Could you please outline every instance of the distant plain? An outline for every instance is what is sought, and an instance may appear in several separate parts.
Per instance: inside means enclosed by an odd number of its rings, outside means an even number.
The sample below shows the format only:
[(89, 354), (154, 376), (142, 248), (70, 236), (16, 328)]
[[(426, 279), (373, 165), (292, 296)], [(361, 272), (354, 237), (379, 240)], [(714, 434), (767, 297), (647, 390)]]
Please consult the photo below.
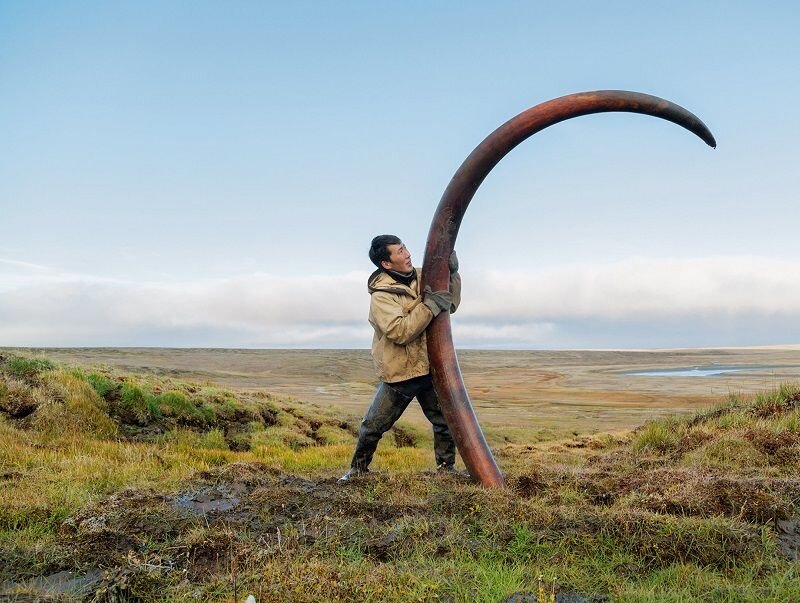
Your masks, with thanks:
[[(521, 442), (531, 438), (540, 439), (632, 429), (651, 419), (675, 413), (689, 413), (725, 400), (729, 394), (746, 394), (775, 388), (782, 383), (800, 382), (800, 347), (782, 347), (640, 351), (532, 351), (460, 350), (458, 356), (469, 394), (490, 443)], [(341, 409), (344, 416), (360, 416), (368, 408), (377, 381), (368, 350), (300, 350), (122, 348), (24, 348), (28, 352), (40, 352), (52, 359), (81, 366), (104, 365), (136, 373), (148, 373), (210, 383), (235, 389), (260, 390)], [(704, 377), (642, 376), (623, 374), (624, 371), (687, 368), (712, 365), (772, 367)], [(427, 422), (414, 402), (403, 419), (421, 427)]]

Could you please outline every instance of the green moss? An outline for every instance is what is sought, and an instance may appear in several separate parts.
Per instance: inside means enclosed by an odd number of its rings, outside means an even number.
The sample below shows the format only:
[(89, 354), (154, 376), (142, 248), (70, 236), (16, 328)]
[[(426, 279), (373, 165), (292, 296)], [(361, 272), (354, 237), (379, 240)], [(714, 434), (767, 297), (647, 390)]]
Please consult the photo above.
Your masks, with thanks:
[(233, 394), (229, 391), (214, 387), (203, 387), (201, 391), (196, 395), (205, 403), (214, 406), (218, 406), (227, 408), (232, 411), (238, 406), (238, 402)]
[(216, 423), (217, 416), (213, 408), (208, 405), (202, 402), (199, 407), (196, 407), (199, 414), (207, 425), (211, 425)]
[(179, 391), (169, 391), (155, 397), (155, 402), (158, 406), (159, 411), (163, 416), (173, 418), (180, 422), (189, 423), (199, 423), (204, 424), (208, 422), (208, 418), (213, 416), (213, 411), (208, 406), (202, 410), (189, 400), (185, 394)]
[(54, 363), (47, 359), (43, 358), (30, 358), (19, 356), (12, 356), (6, 360), (3, 366), (3, 371), (10, 375), (28, 382), (35, 381), (42, 372), (54, 369), (55, 367)]
[(119, 389), (119, 383), (111, 379), (100, 373), (92, 372), (86, 375), (86, 379), (93, 388), (101, 397), (106, 398), (115, 390)]
[(152, 395), (148, 395), (141, 389), (135, 385), (129, 382), (124, 382), (121, 388), (120, 405), (123, 410), (131, 415), (134, 420), (139, 423), (145, 424), (160, 416), (160, 410), (156, 401)]

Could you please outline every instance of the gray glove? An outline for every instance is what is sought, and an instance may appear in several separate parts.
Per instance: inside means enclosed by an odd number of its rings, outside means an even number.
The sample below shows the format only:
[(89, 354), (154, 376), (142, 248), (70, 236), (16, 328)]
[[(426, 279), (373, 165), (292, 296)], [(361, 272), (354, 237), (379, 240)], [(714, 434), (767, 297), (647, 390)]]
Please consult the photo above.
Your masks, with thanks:
[(452, 303), (452, 294), (448, 291), (444, 290), (435, 292), (431, 290), (430, 286), (426, 286), (423, 291), (423, 303), (432, 311), (434, 318), (442, 311), (449, 311)]
[(455, 250), (453, 250), (449, 257), (449, 270), (451, 274), (457, 272), (459, 268), (459, 262)]

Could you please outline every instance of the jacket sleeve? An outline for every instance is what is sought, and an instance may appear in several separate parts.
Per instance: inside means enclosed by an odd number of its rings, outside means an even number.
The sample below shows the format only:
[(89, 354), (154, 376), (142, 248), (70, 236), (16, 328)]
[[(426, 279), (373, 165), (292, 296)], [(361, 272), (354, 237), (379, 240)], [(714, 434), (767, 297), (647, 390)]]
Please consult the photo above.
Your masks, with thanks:
[(406, 345), (421, 335), (433, 318), (433, 312), (420, 300), (406, 316), (403, 311), (403, 307), (392, 293), (383, 291), (376, 291), (371, 294), (371, 313), (377, 327), (389, 340), (398, 345)]
[(460, 304), (461, 298), (461, 278), (459, 273), (455, 272), (450, 275), (449, 290), (452, 295), (452, 301), (450, 309), (451, 314), (455, 312)]

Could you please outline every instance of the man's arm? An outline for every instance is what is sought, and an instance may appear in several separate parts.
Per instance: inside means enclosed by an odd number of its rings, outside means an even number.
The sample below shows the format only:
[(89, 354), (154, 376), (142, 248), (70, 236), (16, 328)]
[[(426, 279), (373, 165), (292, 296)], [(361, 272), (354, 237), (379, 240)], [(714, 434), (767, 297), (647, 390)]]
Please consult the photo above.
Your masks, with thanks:
[(451, 314), (455, 312), (460, 304), (461, 298), (461, 278), (459, 272), (454, 272), (450, 274), (449, 286), (449, 290), (452, 296), (452, 302), (450, 308), (450, 312)]
[(434, 313), (420, 300), (406, 316), (404, 314), (402, 305), (398, 302), (392, 293), (381, 291), (371, 293), (371, 313), (379, 330), (384, 333), (389, 340), (398, 345), (406, 345), (421, 335), (432, 319)]
[(461, 278), (458, 272), (459, 266), (458, 258), (455, 250), (453, 250), (448, 260), (450, 275), (449, 286), (449, 290), (452, 296), (452, 302), (449, 310), (452, 315), (457, 309), (461, 300)]

